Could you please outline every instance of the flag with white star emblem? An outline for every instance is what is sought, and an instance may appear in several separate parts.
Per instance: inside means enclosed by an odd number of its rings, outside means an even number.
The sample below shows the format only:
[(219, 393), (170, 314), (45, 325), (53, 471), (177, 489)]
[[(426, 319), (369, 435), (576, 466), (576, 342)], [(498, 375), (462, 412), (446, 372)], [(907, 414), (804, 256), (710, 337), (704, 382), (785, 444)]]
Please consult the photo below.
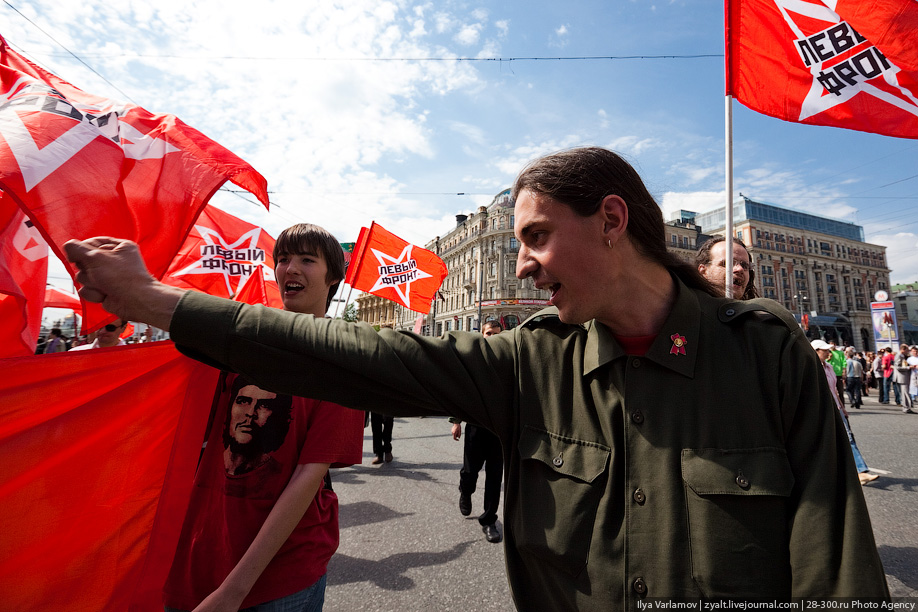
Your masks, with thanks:
[(430, 251), (410, 244), (373, 222), (370, 228), (362, 228), (355, 247), (353, 256), (344, 282), (357, 289), (394, 301), (413, 311), (424, 313), (429, 311), (431, 302), (447, 274), (447, 267), (437, 255)]
[(48, 246), (33, 225), (10, 198), (0, 192), (0, 358), (33, 355), (37, 346), (43, 310), (48, 268)]
[(752, 110), (788, 121), (845, 128), (905, 138), (918, 138), (918, 3), (914, 0), (727, 0), (726, 43), (727, 93)]
[(208, 204), (201, 213), (162, 280), (166, 284), (183, 288), (189, 288), (220, 297), (234, 299), (252, 275), (260, 275), (267, 286), (268, 295), (278, 297), (267, 305), (278, 308), (283, 307), (274, 275), (274, 265), (273, 254), (275, 239), (260, 227), (249, 223)]
[[(131, 239), (138, 243), (148, 269), (158, 278), (164, 274), (204, 205), (227, 179), (252, 193), (267, 206), (266, 180), (245, 161), (172, 115), (153, 114), (138, 106), (88, 94), (18, 55), (0, 36), (0, 188), (16, 201), (73, 276), (75, 271), (62, 254), (62, 245), (68, 240), (104, 236)], [(84, 330), (96, 329), (112, 318), (97, 304), (84, 304)]]

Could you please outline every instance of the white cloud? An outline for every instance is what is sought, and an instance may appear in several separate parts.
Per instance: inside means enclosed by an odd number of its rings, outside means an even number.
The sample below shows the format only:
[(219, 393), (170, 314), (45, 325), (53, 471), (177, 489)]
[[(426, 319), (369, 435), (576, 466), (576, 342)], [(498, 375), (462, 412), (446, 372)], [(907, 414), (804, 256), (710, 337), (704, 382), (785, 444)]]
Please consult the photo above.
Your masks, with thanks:
[(643, 138), (635, 136), (623, 136), (615, 139), (607, 144), (608, 148), (620, 153), (628, 155), (640, 155), (650, 149), (660, 144), (655, 138)]
[(479, 40), (482, 29), (482, 25), (480, 23), (463, 25), (453, 38), (454, 41), (461, 45), (470, 46), (477, 44)]
[(892, 270), (890, 277), (892, 284), (913, 283), (918, 281), (918, 237), (915, 233), (909, 232), (874, 234), (867, 232), (867, 243), (886, 245), (887, 264)]
[(509, 32), (510, 20), (499, 20), (493, 23), (497, 29), (501, 38), (503, 38), (507, 36)]
[(663, 211), (664, 219), (669, 220), (674, 212), (681, 210), (686, 210), (699, 213), (724, 207), (725, 202), (724, 191), (698, 191), (694, 192), (665, 192), (658, 199), (658, 203)]
[(548, 42), (548, 47), (561, 48), (568, 45), (569, 25), (563, 24), (555, 29), (550, 36)]

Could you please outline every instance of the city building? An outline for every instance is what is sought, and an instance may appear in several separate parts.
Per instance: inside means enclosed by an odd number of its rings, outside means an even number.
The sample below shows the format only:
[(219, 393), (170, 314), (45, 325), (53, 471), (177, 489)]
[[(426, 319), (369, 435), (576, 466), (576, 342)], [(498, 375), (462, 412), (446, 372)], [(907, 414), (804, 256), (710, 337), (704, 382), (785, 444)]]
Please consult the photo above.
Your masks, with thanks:
[(890, 293), (895, 304), (897, 320), (899, 327), (899, 340), (910, 345), (918, 345), (918, 282), (904, 285), (894, 285)]
[[(874, 349), (870, 303), (878, 290), (889, 291), (889, 270), (886, 263), (885, 246), (865, 243), (863, 228), (858, 225), (759, 202), (741, 195), (734, 203), (734, 232), (750, 250), (755, 265), (756, 283), (760, 296), (779, 301), (799, 319), (806, 313), (809, 324), (808, 335), (822, 337), (863, 350)], [(724, 235), (726, 210), (720, 209), (698, 214), (680, 210), (668, 225), (693, 223), (699, 230), (698, 245), (704, 243), (704, 235)]]
[[(759, 202), (742, 195), (734, 204), (734, 234), (748, 246), (755, 266), (758, 294), (783, 304), (799, 321), (806, 315), (808, 334), (865, 350), (874, 348), (870, 303), (878, 290), (890, 291), (885, 246), (866, 243), (862, 226)], [(457, 214), (455, 228), (425, 245), (444, 260), (450, 272), (421, 329), (421, 333), (439, 335), (449, 330), (479, 330), (480, 322), (498, 318), (508, 330), (548, 305), (548, 292), (537, 290), (531, 280), (516, 279), (516, 260), (519, 249), (514, 233), (513, 202), (508, 188), (496, 195), (491, 204), (469, 215)], [(677, 211), (664, 229), (669, 250), (685, 261), (693, 262), (697, 248), (712, 236), (724, 234), (725, 214), (723, 208), (707, 212)], [(414, 329), (417, 314), (375, 296), (358, 297), (359, 319), (381, 327)], [(911, 320), (911, 312), (900, 320)]]
[[(489, 205), (480, 207), (473, 213), (456, 215), (456, 227), (426, 244), (425, 248), (438, 254), (447, 266), (449, 273), (422, 326), (421, 333), (438, 335), (453, 330), (479, 330), (481, 322), (496, 319), (507, 329), (513, 328), (530, 316), (548, 305), (549, 292), (536, 289), (532, 281), (528, 279), (522, 281), (516, 278), (516, 262), (519, 249), (514, 233), (514, 204), (508, 188), (496, 195)], [(416, 322), (416, 314), (393, 303), (391, 309), (374, 296), (364, 295), (358, 299), (358, 319), (382, 327), (413, 329)]]

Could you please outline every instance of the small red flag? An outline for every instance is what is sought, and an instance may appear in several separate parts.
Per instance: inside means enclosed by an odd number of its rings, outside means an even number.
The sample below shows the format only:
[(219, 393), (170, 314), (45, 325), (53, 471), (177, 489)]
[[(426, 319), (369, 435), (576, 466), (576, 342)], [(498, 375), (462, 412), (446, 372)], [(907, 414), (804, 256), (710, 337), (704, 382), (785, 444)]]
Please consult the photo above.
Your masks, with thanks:
[(283, 309), (284, 307), (276, 281), (272, 282), (266, 281), (267, 271), (263, 270), (264, 265), (259, 265), (255, 273), (251, 274), (242, 286), (237, 292), (234, 298), (237, 301), (255, 305), (262, 305), (274, 308)]
[(447, 267), (439, 257), (430, 251), (411, 244), (373, 223), (369, 229), (362, 228), (355, 247), (355, 253), (345, 279), (352, 287), (394, 301), (415, 312), (427, 312), (434, 297), (447, 273)]
[(788, 121), (845, 128), (905, 138), (918, 138), (918, 3), (913, 0), (840, 0), (833, 2), (814, 0), (726, 0), (726, 91), (752, 110)]
[[(148, 269), (158, 278), (164, 274), (203, 206), (227, 179), (254, 194), (267, 206), (266, 180), (239, 157), (172, 115), (153, 114), (140, 107), (85, 93), (15, 53), (0, 36), (0, 187), (25, 211), (73, 277), (75, 271), (62, 254), (62, 245), (69, 239), (86, 239), (97, 235), (131, 239), (138, 243)], [(98, 305), (84, 304), (84, 330), (96, 329), (112, 317)]]
[(47, 278), (48, 260), (48, 248), (43, 238), (12, 200), (0, 192), (0, 357), (26, 356), (34, 354), (40, 330)]
[(48, 287), (45, 291), (45, 300), (44, 307), (49, 308), (59, 308), (70, 309), (76, 311), (81, 309), (81, 303), (78, 295), (66, 292), (54, 287)]
[(273, 252), (275, 240), (261, 228), (244, 221), (208, 204), (195, 222), (193, 228), (163, 278), (164, 283), (179, 287), (195, 289), (218, 297), (233, 298), (254, 272), (261, 273), (273, 292), (279, 294), (273, 271), (274, 267)]

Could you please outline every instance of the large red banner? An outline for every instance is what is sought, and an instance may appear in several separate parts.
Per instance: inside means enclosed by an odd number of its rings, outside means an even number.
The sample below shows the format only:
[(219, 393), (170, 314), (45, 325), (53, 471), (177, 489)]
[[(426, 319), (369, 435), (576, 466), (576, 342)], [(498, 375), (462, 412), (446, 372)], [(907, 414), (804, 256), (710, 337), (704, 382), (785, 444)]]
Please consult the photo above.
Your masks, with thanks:
[(274, 272), (273, 254), (275, 239), (261, 228), (240, 219), (209, 204), (202, 212), (162, 280), (166, 283), (178, 287), (194, 289), (220, 297), (233, 299), (253, 274), (261, 274), (268, 296), (276, 296), (276, 301), (272, 298), (267, 305), (282, 308)]
[(0, 192), (0, 358), (31, 355), (35, 352), (40, 329), (47, 278), (48, 260), (48, 247), (44, 240), (26, 216), (19, 209), (13, 201)]
[(430, 251), (411, 244), (374, 223), (368, 228), (362, 228), (358, 238), (345, 280), (351, 287), (394, 301), (411, 310), (423, 313), (428, 312), (432, 301), (448, 272), (445, 264), (438, 256)]
[[(0, 37), (0, 187), (19, 204), (63, 262), (62, 246), (68, 239), (86, 239), (97, 235), (131, 239), (138, 243), (149, 271), (158, 278), (164, 274), (202, 208), (227, 179), (254, 194), (267, 206), (266, 180), (242, 159), (174, 116), (151, 113), (138, 106), (88, 94), (16, 54)], [(96, 329), (112, 317), (96, 305), (84, 304), (84, 330)]]
[(899, 137), (918, 139), (918, 1), (909, 0), (726, 0), (727, 92), (752, 110), (789, 121), (838, 127)]
[(21, 612), (70, 611), (162, 611), (162, 588), (176, 548), (219, 371), (181, 356), (170, 341), (147, 344), (0, 360), (0, 393), (4, 407), (0, 419), (0, 521), (5, 526), (0, 542), (0, 595), (3, 609)]

